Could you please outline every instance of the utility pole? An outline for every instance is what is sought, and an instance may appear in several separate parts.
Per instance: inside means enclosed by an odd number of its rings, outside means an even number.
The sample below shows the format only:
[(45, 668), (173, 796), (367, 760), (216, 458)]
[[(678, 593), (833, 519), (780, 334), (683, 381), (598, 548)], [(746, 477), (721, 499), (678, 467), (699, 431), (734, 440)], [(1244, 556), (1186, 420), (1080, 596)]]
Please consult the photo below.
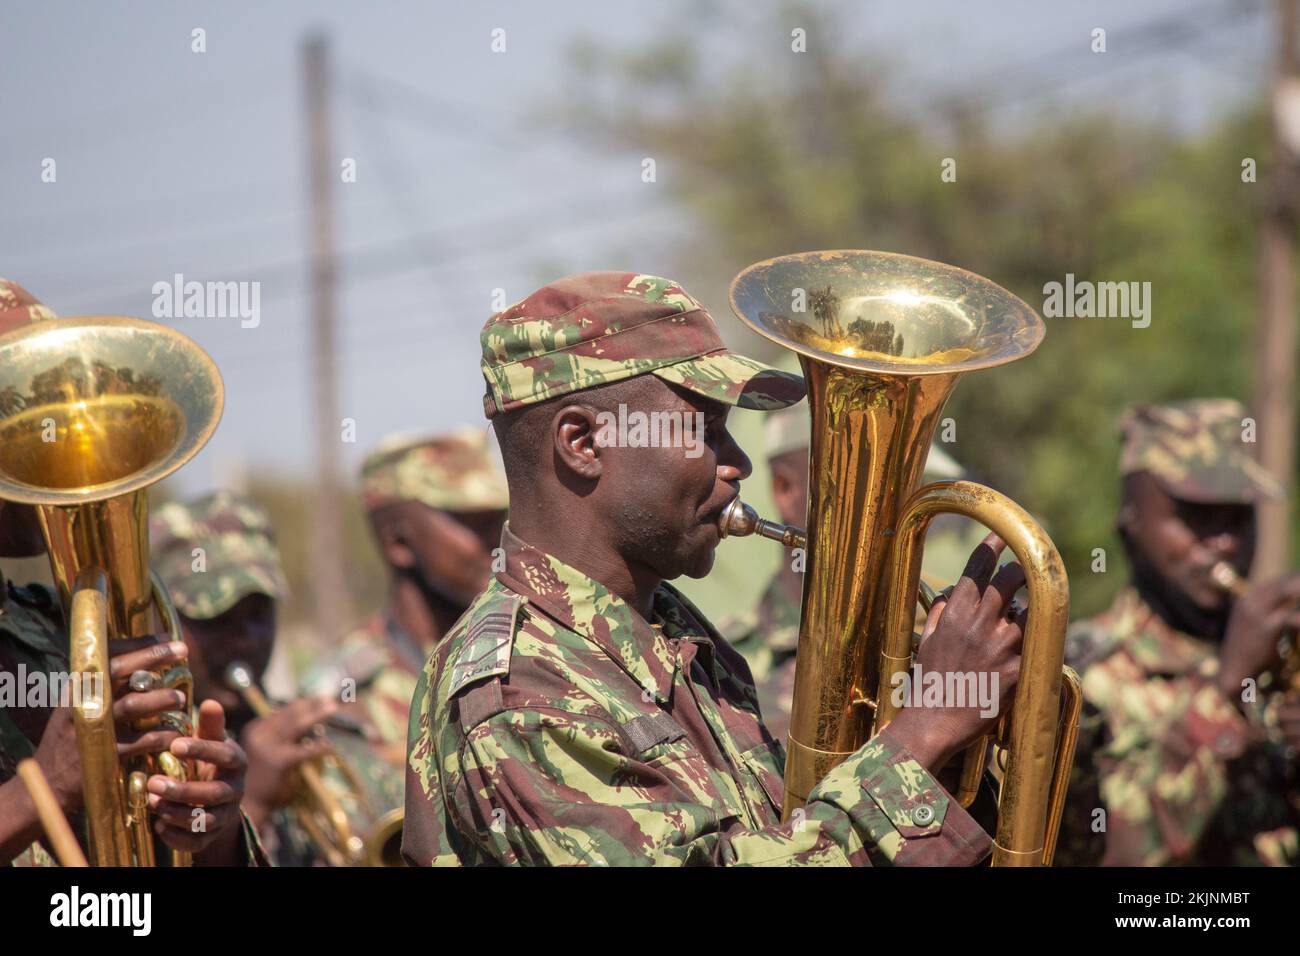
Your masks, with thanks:
[(351, 598), (345, 565), (340, 466), (341, 425), (335, 360), (337, 353), (336, 265), (333, 213), (336, 166), (331, 141), (330, 116), (331, 92), (328, 41), (323, 34), (309, 36), (303, 46), (303, 68), (309, 176), (312, 339), (312, 364), (316, 434), (316, 490), (311, 543), (312, 582), (315, 637), (325, 647), (338, 642), (352, 622)]
[(1272, 162), (1261, 232), (1260, 259), (1260, 311), (1256, 335), (1256, 375), (1253, 402), (1257, 425), (1259, 463), (1283, 485), (1287, 498), (1262, 503), (1259, 514), (1258, 547), (1253, 575), (1257, 579), (1273, 578), (1289, 569), (1292, 513), (1289, 498), (1294, 489), (1295, 369), (1297, 350), (1294, 270), (1300, 209), (1300, 51), (1297, 41), (1298, 0), (1278, 0), (1278, 48), (1271, 92), (1272, 118)]

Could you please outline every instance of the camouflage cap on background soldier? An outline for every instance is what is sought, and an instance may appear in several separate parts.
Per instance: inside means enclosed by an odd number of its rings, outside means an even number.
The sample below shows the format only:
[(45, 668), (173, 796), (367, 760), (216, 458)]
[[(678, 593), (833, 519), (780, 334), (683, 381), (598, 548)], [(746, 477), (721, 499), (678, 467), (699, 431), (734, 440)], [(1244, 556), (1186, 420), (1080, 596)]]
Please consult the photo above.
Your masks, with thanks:
[(399, 501), (414, 500), (443, 511), (505, 510), (508, 506), (508, 492), (503, 471), (492, 455), (486, 433), (478, 429), (466, 428), (447, 435), (432, 437), (397, 437), (386, 441), (368, 455), (363, 463), (361, 477), (364, 506), (368, 512)]
[(1283, 494), (1280, 485), (1250, 456), (1244, 436), (1246, 409), (1240, 402), (1227, 399), (1199, 399), (1159, 405), (1149, 404), (1130, 407), (1119, 418), (1122, 441), (1120, 469), (1122, 475), (1147, 471), (1174, 497), (1193, 502), (1250, 502)]
[(481, 333), (482, 353), (481, 369), (487, 384), (484, 406), (487, 417), (550, 398), (652, 372), (657, 377), (714, 400), (750, 409), (769, 409), (794, 404), (806, 393), (801, 377), (726, 350), (709, 311), (672, 280), (629, 272), (599, 271), (561, 278), (490, 318)]
[(56, 318), (55, 313), (39, 301), (14, 280), (0, 278), (0, 336), (13, 331), (33, 321)]
[[(190, 619), (205, 620), (217, 617), (251, 594), (261, 594), (283, 601), (289, 592), (266, 512), (244, 497), (222, 490), (187, 503), (170, 502), (155, 510), (150, 523), (154, 566), (169, 589), (178, 611)], [(202, 556), (193, 552), (201, 547)]]

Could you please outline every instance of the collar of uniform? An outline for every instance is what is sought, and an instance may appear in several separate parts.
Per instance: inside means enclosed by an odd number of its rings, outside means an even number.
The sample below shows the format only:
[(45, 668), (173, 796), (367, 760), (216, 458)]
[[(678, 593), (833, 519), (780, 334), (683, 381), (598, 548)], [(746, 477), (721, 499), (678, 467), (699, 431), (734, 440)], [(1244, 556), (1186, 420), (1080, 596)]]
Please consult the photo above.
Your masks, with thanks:
[[(665, 638), (621, 598), (595, 579), (525, 542), (513, 533), (507, 523), (503, 528), (501, 542), (506, 566), (496, 574), (497, 579), (563, 626), (595, 642), (662, 705), (668, 704), (671, 685), (661, 687), (662, 680), (655, 677), (647, 659), (653, 657), (669, 676), (676, 667), (675, 657)], [(672, 597), (661, 587), (654, 597), (656, 617), (662, 619), (661, 606)]]
[(1178, 631), (1168, 625), (1140, 596), (1134, 588), (1128, 587), (1121, 592), (1107, 612), (1108, 624), (1117, 641), (1137, 664), (1150, 674), (1180, 674), (1198, 670), (1204, 672), (1218, 658), (1212, 643)]

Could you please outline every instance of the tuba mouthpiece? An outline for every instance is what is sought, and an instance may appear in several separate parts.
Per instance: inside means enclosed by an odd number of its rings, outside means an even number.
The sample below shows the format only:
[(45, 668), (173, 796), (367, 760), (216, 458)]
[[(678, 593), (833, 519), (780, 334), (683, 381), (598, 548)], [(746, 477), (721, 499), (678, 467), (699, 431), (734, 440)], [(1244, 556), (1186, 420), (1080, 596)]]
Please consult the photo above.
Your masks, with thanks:
[(760, 517), (755, 509), (737, 497), (731, 501), (723, 511), (718, 522), (721, 537), (742, 537), (755, 534), (777, 541), (790, 548), (806, 548), (806, 535), (804, 531), (795, 527), (768, 520)]

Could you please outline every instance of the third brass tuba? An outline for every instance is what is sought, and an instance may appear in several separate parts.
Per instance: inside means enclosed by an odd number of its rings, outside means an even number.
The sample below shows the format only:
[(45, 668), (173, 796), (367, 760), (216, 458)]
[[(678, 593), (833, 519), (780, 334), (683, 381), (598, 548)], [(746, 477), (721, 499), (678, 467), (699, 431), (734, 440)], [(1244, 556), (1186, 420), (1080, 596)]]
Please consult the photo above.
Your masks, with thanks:
[[(787, 255), (752, 265), (736, 276), (729, 293), (733, 310), (747, 326), (800, 356), (812, 418), (807, 533), (761, 520), (737, 499), (723, 516), (723, 535), (757, 533), (806, 549), (804, 588), (785, 783), (784, 815), (788, 818), (823, 776), (885, 726), (898, 710), (891, 699), (895, 676), (912, 666), (912, 631), (924, 534), (931, 519), (942, 511), (966, 515), (999, 534), (1026, 569), (1031, 608), (1014, 706), (1000, 725), (997, 752), (1005, 758), (993, 865), (1049, 864), (1072, 760), (1079, 704), (1076, 678), (1063, 665), (1069, 587), (1062, 561), (1049, 538), (1021, 507), (991, 489), (964, 480), (917, 487), (946, 400), (962, 373), (1012, 362), (1033, 352), (1045, 334), (1042, 321), (1028, 305), (987, 279), (943, 263), (883, 252), (844, 250)], [(962, 803), (973, 799), (988, 747), (983, 740), (971, 746), (963, 774)]]

